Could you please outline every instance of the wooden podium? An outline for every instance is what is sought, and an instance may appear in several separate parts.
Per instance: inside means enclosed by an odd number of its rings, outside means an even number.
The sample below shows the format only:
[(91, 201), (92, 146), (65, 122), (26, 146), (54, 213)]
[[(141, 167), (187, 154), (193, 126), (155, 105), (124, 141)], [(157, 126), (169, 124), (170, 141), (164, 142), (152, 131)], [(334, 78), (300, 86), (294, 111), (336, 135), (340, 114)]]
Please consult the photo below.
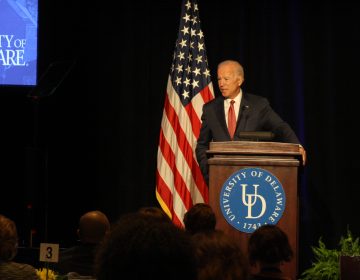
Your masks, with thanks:
[[(288, 236), (290, 244), (294, 253), (294, 257), (291, 262), (285, 263), (282, 269), (285, 274), (297, 280), (298, 268), (298, 208), (299, 204), (298, 193), (298, 170), (301, 163), (300, 145), (288, 143), (268, 142), (229, 141), (231, 142), (211, 142), (208, 152), (209, 176), (209, 202), (215, 213), (217, 220), (217, 228), (222, 230), (231, 236), (238, 243), (246, 255), (247, 249), (247, 243), (251, 233), (243, 232), (230, 225), (224, 217), (221, 210), (219, 197), (223, 185), (232, 174), (244, 168), (255, 167), (264, 169), (274, 175), (281, 183), (285, 193), (286, 199), (286, 205), (282, 216), (277, 224)], [(238, 202), (241, 203), (241, 197)]]

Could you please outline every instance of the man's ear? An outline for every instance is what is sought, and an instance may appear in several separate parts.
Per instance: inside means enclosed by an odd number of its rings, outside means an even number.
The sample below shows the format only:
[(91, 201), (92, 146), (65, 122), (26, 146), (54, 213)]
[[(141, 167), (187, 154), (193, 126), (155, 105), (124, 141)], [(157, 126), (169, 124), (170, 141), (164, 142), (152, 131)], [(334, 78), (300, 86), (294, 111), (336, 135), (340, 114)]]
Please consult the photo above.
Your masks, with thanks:
[(80, 240), (81, 238), (81, 236), (80, 229), (77, 229), (77, 235), (79, 238)]
[(239, 86), (241, 86), (244, 81), (244, 78), (241, 76), (239, 76), (238, 83)]

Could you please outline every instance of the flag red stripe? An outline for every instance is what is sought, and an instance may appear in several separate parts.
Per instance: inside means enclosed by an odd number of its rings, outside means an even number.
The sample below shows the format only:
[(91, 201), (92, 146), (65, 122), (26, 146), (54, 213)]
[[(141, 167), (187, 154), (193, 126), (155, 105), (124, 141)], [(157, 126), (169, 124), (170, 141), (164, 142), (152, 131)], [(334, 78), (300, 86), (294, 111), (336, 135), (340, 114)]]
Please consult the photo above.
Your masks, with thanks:
[(184, 226), (182, 220), (180, 219), (179, 218), (176, 214), (176, 212), (173, 216), (173, 219), (172, 220), (174, 224), (182, 228), (184, 228)]
[(156, 188), (157, 192), (161, 197), (161, 198), (166, 205), (172, 217), (174, 216), (173, 199), (173, 197), (168, 185), (166, 184), (158, 170), (156, 172)]
[[(205, 203), (208, 203), (208, 187), (204, 180), (203, 175), (202, 177), (201, 171), (196, 160), (195, 160), (193, 151), (189, 151), (188, 157), (188, 163), (191, 159), (191, 165), (189, 162), (193, 176), (195, 182), (202, 196)], [(192, 123), (196, 123), (197, 120), (199, 123), (198, 131), (196, 133), (196, 138), (197, 138), (200, 132), (200, 128), (201, 124), (200, 121), (197, 116), (196, 112), (195, 112), (191, 103), (189, 103), (186, 107), (187, 112), (191, 111), (192, 120)], [(194, 129), (194, 124), (193, 127)]]
[(190, 103), (186, 106), (185, 107), (186, 111), (191, 121), (192, 125), (192, 130), (196, 138), (198, 138), (200, 131), (201, 126), (201, 122), (197, 115), (197, 114), (192, 105), (192, 103)]
[(161, 128), (160, 137), (160, 148), (162, 152), (164, 158), (168, 163), (173, 172), (174, 180), (174, 186), (185, 206), (188, 210), (192, 205), (192, 201), (190, 193), (183, 179), (176, 166), (175, 161), (175, 155), (167, 141), (165, 137), (162, 129)]
[(210, 89), (209, 90), (209, 86), (206, 87), (200, 92), (203, 98), (204, 102), (205, 103), (206, 103), (213, 99), (214, 97), (214, 96)]
[[(193, 132), (197, 140), (200, 134), (201, 124), (201, 115), (199, 116), (194, 109), (192, 105), (190, 106), (192, 107), (185, 106), (187, 107), (186, 109), (191, 120), (192, 124)], [(195, 102), (202, 107), (203, 104), (208, 102), (209, 101), (214, 98), (214, 97), (208, 86), (204, 87), (199, 93), (202, 97), (201, 105), (199, 99), (193, 99), (191, 104), (193, 104), (193, 102)]]
[(160, 195), (161, 199), (166, 205), (167, 206), (164, 206), (161, 202), (161, 206), (168, 208), (163, 210), (166, 212), (170, 212), (171, 218), (174, 224), (182, 228), (184, 227), (182, 220), (180, 219), (179, 218), (173, 207), (173, 202), (172, 195), (169, 189), (169, 188), (162, 178), (159, 172), (157, 170), (157, 194)]
[(207, 201), (208, 193), (208, 188), (204, 180), (199, 167), (194, 157), (193, 149), (189, 143), (185, 134), (179, 123), (179, 120), (176, 113), (171, 105), (167, 95), (165, 98), (165, 109), (169, 120), (174, 120), (171, 123), (176, 135), (180, 150), (181, 150), (190, 168), (195, 182), (198, 187), (199, 191), (202, 196), (204, 201)]

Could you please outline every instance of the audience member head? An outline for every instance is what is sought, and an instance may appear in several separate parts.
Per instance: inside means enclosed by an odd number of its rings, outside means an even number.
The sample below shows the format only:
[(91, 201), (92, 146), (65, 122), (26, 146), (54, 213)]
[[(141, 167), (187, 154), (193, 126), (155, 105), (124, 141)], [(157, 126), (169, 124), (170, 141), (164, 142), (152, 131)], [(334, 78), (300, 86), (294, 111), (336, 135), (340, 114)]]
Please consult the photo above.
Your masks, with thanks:
[(0, 262), (10, 261), (11, 260), (15, 257), (17, 252), (18, 238), (16, 226), (14, 222), (8, 218), (2, 215), (0, 215)]
[(192, 238), (195, 248), (195, 255), (197, 260), (198, 280), (207, 280), (211, 279), (222, 280), (244, 280), (248, 278), (248, 273), (249, 273), (247, 260), (240, 248), (228, 235), (221, 231), (215, 230), (216, 231), (199, 232), (193, 235)]
[(196, 279), (196, 265), (194, 254), (193, 245), (189, 236), (182, 230), (171, 223), (164, 222), (155, 217), (147, 216), (137, 212), (123, 215), (113, 227), (109, 235), (108, 234), (100, 246), (96, 258), (96, 275), (98, 280), (106, 280), (119, 279), (125, 277), (133, 279)]
[(138, 210), (138, 212), (141, 214), (146, 216), (147, 217), (153, 217), (163, 221), (170, 222), (172, 221), (170, 219), (162, 209), (157, 207), (143, 207)]
[(80, 218), (79, 222), (78, 235), (82, 243), (86, 243), (95, 244), (99, 243), (110, 229), (110, 223), (106, 215), (100, 211), (91, 211), (86, 213)]
[(264, 265), (279, 265), (283, 262), (287, 262), (291, 260), (293, 255), (293, 252), (289, 243), (287, 235), (276, 225), (263, 225), (256, 230), (252, 233), (249, 239), (248, 248), (249, 259), (251, 264), (253, 265), (257, 263), (261, 266)]
[(18, 238), (16, 226), (14, 222), (10, 219), (0, 214), (0, 279), (3, 280), (11, 279), (24, 280), (39, 280), (36, 270), (33, 266), (25, 263), (19, 263), (13, 260), (17, 253)]
[(215, 230), (216, 222), (216, 218), (214, 213), (210, 205), (203, 203), (198, 203), (194, 205), (185, 213), (183, 221), (185, 226), (185, 230), (191, 234), (194, 234), (201, 231), (210, 231)]

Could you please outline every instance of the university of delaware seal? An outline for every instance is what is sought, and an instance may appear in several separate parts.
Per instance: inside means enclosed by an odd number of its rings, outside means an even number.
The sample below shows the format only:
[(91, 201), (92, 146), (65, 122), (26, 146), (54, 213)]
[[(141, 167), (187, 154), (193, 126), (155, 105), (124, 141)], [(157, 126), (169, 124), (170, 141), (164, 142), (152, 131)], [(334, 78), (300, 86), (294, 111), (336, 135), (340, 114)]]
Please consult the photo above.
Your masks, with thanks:
[(273, 174), (266, 170), (259, 168), (245, 168), (239, 170), (230, 176), (224, 184), (220, 192), (220, 207), (224, 217), (230, 225), (242, 232), (251, 233), (263, 224), (277, 224), (281, 217), (285, 208), (286, 202), (286, 198), (285, 193), (281, 184), (277, 178)]

